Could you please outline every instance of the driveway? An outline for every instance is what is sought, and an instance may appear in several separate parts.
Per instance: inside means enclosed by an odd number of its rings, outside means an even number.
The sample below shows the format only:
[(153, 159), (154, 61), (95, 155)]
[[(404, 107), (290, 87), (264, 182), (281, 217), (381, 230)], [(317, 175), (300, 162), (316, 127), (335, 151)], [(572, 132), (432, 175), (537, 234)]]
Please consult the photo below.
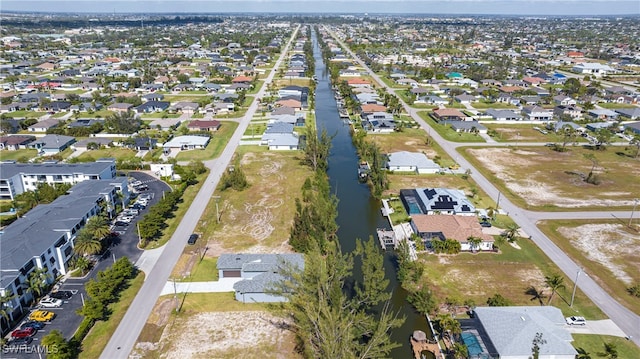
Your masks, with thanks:
[(610, 318), (605, 320), (597, 320), (587, 321), (586, 325), (582, 326), (578, 326), (566, 325), (568, 331), (573, 334), (587, 334), (608, 335), (622, 337), (626, 337), (626, 335)]
[(168, 281), (162, 290), (160, 296), (164, 295), (178, 293), (202, 293), (225, 292), (234, 292), (233, 285), (244, 278), (223, 278), (218, 281), (200, 282), (178, 282)]

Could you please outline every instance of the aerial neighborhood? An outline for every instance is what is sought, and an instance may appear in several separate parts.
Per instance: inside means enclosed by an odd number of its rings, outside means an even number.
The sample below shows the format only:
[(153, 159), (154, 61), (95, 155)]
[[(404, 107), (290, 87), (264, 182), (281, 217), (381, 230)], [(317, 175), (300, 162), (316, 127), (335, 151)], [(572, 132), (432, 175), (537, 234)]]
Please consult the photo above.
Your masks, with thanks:
[(594, 17), (331, 15), (320, 16), (223, 14), (53, 14), (0, 12), (0, 259), (0, 318), (3, 352), (19, 358), (37, 358), (37, 346), (51, 358), (242, 357), (306, 358), (363, 357), (422, 358), (632, 358), (640, 356), (640, 253), (640, 43), (638, 14)]

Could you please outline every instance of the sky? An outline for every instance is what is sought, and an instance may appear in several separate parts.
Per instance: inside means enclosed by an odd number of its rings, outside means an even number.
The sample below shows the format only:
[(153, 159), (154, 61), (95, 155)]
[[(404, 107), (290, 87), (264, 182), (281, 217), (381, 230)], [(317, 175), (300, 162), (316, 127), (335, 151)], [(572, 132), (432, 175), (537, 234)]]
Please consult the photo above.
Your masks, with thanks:
[(361, 13), (378, 14), (382, 13), (397, 14), (483, 14), (506, 15), (582, 15), (590, 16), (607, 15), (640, 15), (640, 0), (473, 0), (294, 0), (127, 0), (47, 0), (1, 0), (0, 11), (76, 12), (97, 13), (247, 13)]

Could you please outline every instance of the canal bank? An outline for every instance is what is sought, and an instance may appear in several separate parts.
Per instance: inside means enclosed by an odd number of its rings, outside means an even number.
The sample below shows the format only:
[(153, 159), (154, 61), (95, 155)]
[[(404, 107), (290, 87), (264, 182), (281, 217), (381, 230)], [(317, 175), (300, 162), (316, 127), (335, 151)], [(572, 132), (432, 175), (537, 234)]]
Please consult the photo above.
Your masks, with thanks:
[[(329, 165), (328, 173), (332, 191), (339, 198), (337, 223), (339, 227), (337, 234), (343, 253), (352, 252), (355, 248), (356, 239), (368, 240), (371, 236), (376, 240), (376, 228), (389, 227), (387, 219), (382, 216), (380, 209), (381, 205), (379, 201), (373, 198), (367, 185), (358, 181), (357, 171), (359, 160), (350, 135), (349, 126), (341, 119), (321, 53), (317, 43), (317, 34), (312, 31), (312, 37), (317, 83), (315, 98), (315, 110), (318, 132), (325, 128), (328, 134), (333, 136), (331, 150), (328, 161)], [(391, 304), (392, 311), (407, 319), (402, 326), (391, 333), (392, 340), (402, 345), (391, 352), (390, 358), (412, 358), (412, 352), (409, 338), (415, 329), (430, 333), (429, 325), (424, 316), (418, 314), (406, 300), (408, 294), (399, 284), (396, 275), (395, 257), (393, 251), (386, 251), (384, 258), (384, 266), (386, 277), (390, 282), (388, 290), (392, 293)], [(354, 278), (360, 278), (362, 274), (356, 263), (353, 272)]]

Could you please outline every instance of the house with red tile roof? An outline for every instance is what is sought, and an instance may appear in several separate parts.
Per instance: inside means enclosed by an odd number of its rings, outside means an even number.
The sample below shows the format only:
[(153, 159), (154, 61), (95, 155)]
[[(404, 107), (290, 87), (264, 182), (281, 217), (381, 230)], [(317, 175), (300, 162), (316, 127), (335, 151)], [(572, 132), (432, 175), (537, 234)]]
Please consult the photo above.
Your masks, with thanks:
[[(438, 240), (443, 241), (447, 239), (460, 242), (461, 246), (461, 251), (489, 251), (493, 250), (494, 238), (490, 235), (482, 232), (482, 228), (476, 216), (442, 215), (421, 215), (411, 215), (411, 226), (415, 233), (425, 241), (427, 248), (432, 247), (432, 242)], [(468, 239), (472, 237), (481, 239), (480, 244), (472, 244)]]

